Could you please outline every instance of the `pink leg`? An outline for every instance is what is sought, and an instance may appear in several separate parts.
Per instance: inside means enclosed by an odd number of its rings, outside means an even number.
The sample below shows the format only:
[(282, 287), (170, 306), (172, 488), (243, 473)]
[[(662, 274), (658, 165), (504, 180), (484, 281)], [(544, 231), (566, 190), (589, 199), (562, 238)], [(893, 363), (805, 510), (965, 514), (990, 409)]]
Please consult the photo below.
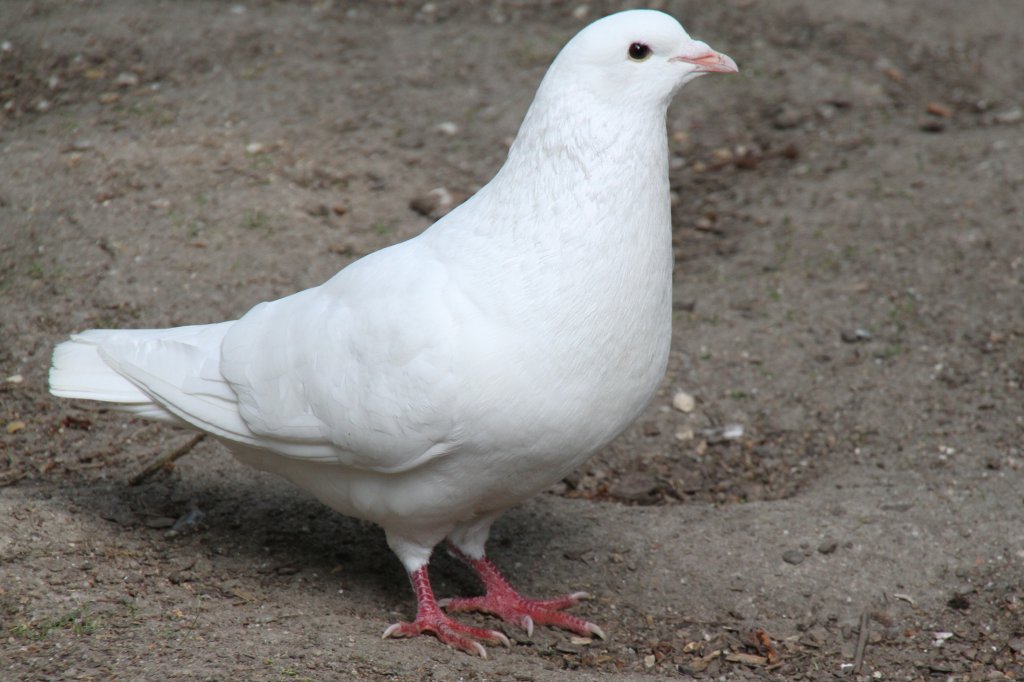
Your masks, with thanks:
[(477, 640), (495, 644), (500, 643), (507, 647), (512, 645), (503, 633), (497, 631), (463, 625), (452, 620), (441, 611), (430, 584), (426, 565), (409, 575), (417, 597), (418, 606), (416, 618), (412, 623), (402, 622), (393, 624), (387, 628), (383, 634), (383, 638), (396, 637), (414, 637), (426, 632), (434, 634), (440, 641), (456, 649), (486, 658), (486, 650)]
[(448, 612), (463, 612), (478, 611), (498, 616), (507, 622), (524, 629), (531, 635), (535, 624), (558, 627), (588, 637), (595, 635), (603, 640), (606, 636), (600, 627), (576, 616), (561, 611), (582, 599), (588, 596), (586, 592), (577, 592), (558, 598), (546, 600), (535, 600), (524, 597), (516, 591), (493, 563), (485, 556), (479, 559), (471, 559), (449, 543), (449, 551), (473, 568), (485, 586), (485, 595), (479, 597), (446, 599), (439, 602)]

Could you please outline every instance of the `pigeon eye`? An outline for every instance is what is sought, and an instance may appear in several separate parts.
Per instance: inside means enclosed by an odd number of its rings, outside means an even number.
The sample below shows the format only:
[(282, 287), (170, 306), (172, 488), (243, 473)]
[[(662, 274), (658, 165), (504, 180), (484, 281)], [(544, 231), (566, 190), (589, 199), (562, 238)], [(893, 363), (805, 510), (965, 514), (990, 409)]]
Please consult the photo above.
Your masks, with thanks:
[(639, 62), (648, 59), (652, 53), (652, 49), (647, 45), (639, 42), (634, 42), (629, 46), (628, 55), (631, 60)]

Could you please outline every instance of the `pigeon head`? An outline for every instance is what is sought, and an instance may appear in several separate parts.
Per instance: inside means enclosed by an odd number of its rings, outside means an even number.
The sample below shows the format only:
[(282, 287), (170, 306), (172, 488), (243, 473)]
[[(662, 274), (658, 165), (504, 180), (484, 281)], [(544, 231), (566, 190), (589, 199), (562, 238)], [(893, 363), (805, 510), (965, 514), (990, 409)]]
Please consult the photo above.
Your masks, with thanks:
[[(566, 173), (575, 168), (604, 168), (634, 162), (638, 154), (650, 162), (642, 167), (657, 175), (664, 172), (662, 160), (666, 162), (665, 117), (669, 103), (683, 85), (707, 73), (735, 73), (738, 69), (731, 58), (690, 37), (676, 19), (656, 10), (630, 10), (613, 14), (591, 23), (568, 42), (553, 61), (539, 87), (510, 152), (509, 159), (499, 175), (513, 187), (522, 187), (520, 173), (533, 176), (542, 168), (553, 174), (551, 180), (571, 184)], [(656, 176), (642, 176), (641, 184)]]
[(582, 91), (603, 102), (620, 102), (635, 105), (649, 102), (667, 105), (679, 88), (691, 80), (708, 73), (732, 73), (738, 70), (732, 58), (713, 50), (705, 43), (692, 39), (674, 17), (652, 10), (631, 10), (610, 15), (594, 22), (578, 33), (561, 51), (552, 66), (550, 75), (560, 89), (566, 86), (577, 91)]

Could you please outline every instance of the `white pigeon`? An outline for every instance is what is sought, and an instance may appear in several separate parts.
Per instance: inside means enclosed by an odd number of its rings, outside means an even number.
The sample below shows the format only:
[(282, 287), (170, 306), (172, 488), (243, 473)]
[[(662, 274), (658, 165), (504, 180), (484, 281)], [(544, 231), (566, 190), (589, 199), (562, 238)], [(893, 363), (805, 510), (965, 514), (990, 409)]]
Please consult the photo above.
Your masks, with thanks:
[[(674, 18), (657, 11), (633, 10), (602, 18), (579, 32), (561, 51), (545, 75), (505, 162), (494, 178), (471, 198), (416, 237), (361, 258), (320, 286), (257, 306), (236, 321), (158, 330), (88, 330), (55, 349), (49, 387), (55, 396), (105, 401), (126, 412), (211, 433), (244, 463), (281, 475), (341, 513), (378, 523), (410, 576), (419, 603), (415, 620), (389, 626), (383, 636), (406, 637), (428, 632), (452, 647), (485, 657), (481, 642), (510, 644), (502, 632), (462, 625), (441, 611), (486, 611), (530, 632), (536, 622), (604, 638), (600, 627), (563, 611), (585, 593), (547, 600), (526, 599), (513, 589), (484, 552), (490, 526), (505, 510), (563, 478), (633, 422), (654, 393), (666, 369), (671, 333), (672, 249), (665, 118), (668, 105), (681, 86), (705, 73), (737, 71), (732, 59), (691, 38)], [(485, 595), (437, 602), (426, 571), (433, 547), (441, 542), (478, 572)]]

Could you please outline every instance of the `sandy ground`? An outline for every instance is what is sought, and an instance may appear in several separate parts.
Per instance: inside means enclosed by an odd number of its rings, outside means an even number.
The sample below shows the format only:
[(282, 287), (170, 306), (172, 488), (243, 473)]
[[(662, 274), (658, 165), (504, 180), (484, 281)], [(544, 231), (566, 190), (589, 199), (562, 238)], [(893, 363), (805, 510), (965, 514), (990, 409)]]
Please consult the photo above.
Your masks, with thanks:
[[(743, 73), (688, 86), (670, 113), (677, 258), (675, 348), (663, 389), (637, 424), (571, 478), (507, 515), (496, 527), (491, 554), (525, 592), (542, 596), (583, 588), (595, 596), (576, 610), (605, 627), (610, 639), (587, 644), (545, 629), (482, 661), (447, 649), (431, 638), (382, 642), (383, 627), (415, 610), (403, 572), (375, 527), (338, 516), (283, 483), (243, 468), (210, 441), (137, 486), (129, 480), (150, 461), (187, 441), (188, 434), (47, 396), (45, 385), (50, 349), (68, 332), (96, 326), (160, 326), (217, 321), (240, 315), (255, 303), (319, 283), (358, 256), (417, 233), (431, 222), (409, 204), (435, 186), (471, 193), (496, 171), (548, 61), (571, 34), (616, 3), (73, 2), (5, 0), (0, 14), (0, 679), (478, 679), (632, 679), (692, 676), (721, 679), (1021, 679), (1024, 675), (1024, 121), (1024, 4), (1013, 0), (663, 2), (694, 34), (737, 59)], [(472, 593), (474, 580), (448, 556), (437, 556), (434, 574), (439, 594)], [(671, 407), (678, 390), (696, 396), (690, 414)]]

